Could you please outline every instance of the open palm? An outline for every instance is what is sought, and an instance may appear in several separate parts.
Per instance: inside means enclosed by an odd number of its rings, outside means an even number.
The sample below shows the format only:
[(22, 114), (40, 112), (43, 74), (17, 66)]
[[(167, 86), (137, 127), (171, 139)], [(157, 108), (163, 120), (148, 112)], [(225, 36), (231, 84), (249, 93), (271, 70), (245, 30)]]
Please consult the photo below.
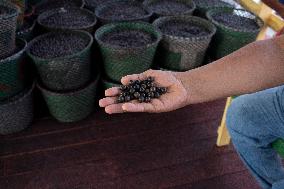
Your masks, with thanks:
[(130, 80), (144, 80), (151, 76), (155, 78), (155, 83), (160, 87), (165, 87), (168, 89), (166, 94), (162, 95), (159, 99), (152, 99), (150, 103), (140, 103), (137, 101), (133, 101), (125, 103), (121, 103), (117, 104), (117, 97), (121, 92), (119, 88), (117, 87), (112, 88), (105, 91), (106, 98), (101, 99), (99, 103), (101, 107), (104, 107), (106, 112), (110, 114), (116, 113), (131, 112), (144, 112), (157, 113), (171, 111), (185, 106), (187, 101), (188, 97), (187, 91), (180, 80), (176, 77), (174, 72), (163, 71), (153, 70), (149, 70), (141, 74), (130, 75), (122, 78), (121, 83), (125, 85), (129, 84)]

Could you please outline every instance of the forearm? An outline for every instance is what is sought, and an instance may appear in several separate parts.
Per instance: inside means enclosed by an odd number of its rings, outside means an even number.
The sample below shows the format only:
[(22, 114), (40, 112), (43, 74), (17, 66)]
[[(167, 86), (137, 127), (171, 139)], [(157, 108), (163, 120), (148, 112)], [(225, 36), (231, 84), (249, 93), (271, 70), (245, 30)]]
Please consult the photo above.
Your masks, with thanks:
[(189, 104), (204, 102), (230, 96), (250, 93), (280, 85), (284, 83), (284, 37), (279, 37), (272, 40), (260, 41), (251, 44), (222, 59), (208, 65), (186, 72), (180, 73), (176, 73), (176, 75), (182, 82), (186, 88), (189, 94), (188, 103)]

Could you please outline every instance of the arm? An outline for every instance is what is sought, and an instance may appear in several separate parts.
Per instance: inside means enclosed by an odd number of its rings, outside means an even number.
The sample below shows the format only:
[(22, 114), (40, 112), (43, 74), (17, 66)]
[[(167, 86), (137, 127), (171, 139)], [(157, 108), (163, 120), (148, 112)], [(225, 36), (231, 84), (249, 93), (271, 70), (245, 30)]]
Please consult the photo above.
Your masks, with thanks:
[(219, 98), (248, 93), (250, 93), (265, 89), (280, 85), (284, 83), (284, 36), (283, 36), (269, 40), (259, 41), (252, 43), (230, 55), (211, 64), (194, 70), (182, 73), (176, 73), (176, 75), (182, 82), (186, 88), (189, 94), (188, 103), (198, 103), (213, 100)]
[(140, 103), (133, 102), (122, 104), (116, 104), (116, 96), (119, 92), (119, 88), (114, 88), (110, 89), (105, 92), (107, 98), (100, 100), (100, 106), (105, 108), (107, 113), (138, 112), (162, 112), (171, 111), (182, 107), (191, 104), (199, 103), (214, 100), (220, 98), (254, 92), (280, 85), (284, 83), (284, 35), (273, 39), (254, 42), (239, 50), (227, 56), (208, 65), (186, 72), (169, 72), (150, 70), (143, 73), (127, 76), (121, 79), (123, 84), (128, 84), (130, 80), (144, 79), (150, 76), (154, 77), (159, 86), (169, 87), (168, 94), (162, 95), (160, 99), (155, 99), (150, 103)]

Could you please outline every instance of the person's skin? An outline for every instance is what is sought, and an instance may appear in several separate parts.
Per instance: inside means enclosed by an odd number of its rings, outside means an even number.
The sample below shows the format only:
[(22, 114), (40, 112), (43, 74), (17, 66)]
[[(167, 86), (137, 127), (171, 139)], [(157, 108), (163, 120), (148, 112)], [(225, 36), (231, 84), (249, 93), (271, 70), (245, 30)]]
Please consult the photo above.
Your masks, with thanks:
[(284, 6), (283, 4), (278, 1), (280, 0), (262, 0), (263, 4), (264, 3), (273, 9), (283, 18), (284, 18)]
[(149, 70), (141, 74), (127, 76), (122, 78), (121, 82), (125, 85), (131, 80), (143, 79), (152, 75), (159, 86), (168, 87), (168, 92), (158, 99), (154, 99), (151, 103), (139, 103), (135, 101), (122, 104), (116, 104), (117, 96), (120, 92), (119, 88), (112, 88), (105, 91), (106, 98), (100, 100), (99, 105), (105, 108), (105, 111), (110, 114), (128, 112), (148, 112), (155, 113), (171, 111), (191, 104), (200, 103), (236, 95), (251, 93), (284, 84), (284, 35), (276, 38), (252, 43), (237, 51), (227, 56), (208, 65), (192, 70), (185, 72), (170, 72)]

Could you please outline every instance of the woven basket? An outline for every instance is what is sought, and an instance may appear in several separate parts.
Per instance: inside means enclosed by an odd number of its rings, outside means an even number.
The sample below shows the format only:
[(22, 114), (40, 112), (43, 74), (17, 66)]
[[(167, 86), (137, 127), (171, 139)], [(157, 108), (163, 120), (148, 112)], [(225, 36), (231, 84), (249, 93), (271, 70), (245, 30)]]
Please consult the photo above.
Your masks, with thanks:
[(17, 27), (21, 27), (23, 23), (24, 19), (24, 15), (26, 10), (26, 6), (27, 4), (26, 0), (10, 0), (12, 3), (18, 7), (19, 13), (17, 20)]
[[(105, 72), (107, 77), (113, 81), (120, 82), (121, 78), (126, 75), (141, 73), (147, 70), (151, 67), (157, 47), (157, 46), (161, 39), (161, 33), (154, 28), (151, 24), (140, 22), (131, 22), (127, 23), (123, 23), (109, 24), (102, 27), (95, 32), (95, 37), (99, 45), (103, 58)], [(113, 45), (102, 41), (103, 36), (110, 33), (118, 31), (127, 31), (129, 30), (140, 31), (151, 35), (155, 39), (151, 43), (146, 45), (135, 47), (122, 47)]]
[(17, 38), (21, 38), (27, 41), (28, 42), (32, 40), (34, 36), (34, 30), (36, 22), (32, 20), (26, 20), (23, 25), (19, 28), (17, 30), (16, 34)]
[[(100, 6), (98, 6), (95, 10), (96, 17), (97, 17), (102, 25), (110, 23), (119, 22), (125, 22), (142, 21), (149, 22), (152, 14), (148, 13), (141, 3), (135, 1), (127, 0), (121, 0), (119, 1), (109, 2), (105, 3)], [(143, 16), (139, 15), (132, 15), (139, 11), (142, 14), (143, 11)], [(128, 7), (132, 7), (134, 11), (130, 11), (126, 8)], [(107, 15), (109, 16), (103, 15), (107, 13), (114, 14), (112, 15)]]
[(37, 15), (37, 16), (46, 11), (59, 8), (67, 8), (74, 7), (83, 8), (84, 6), (84, 0), (44, 0), (35, 5), (35, 15)]
[(43, 29), (44, 30), (48, 32), (50, 31), (63, 30), (84, 30), (88, 32), (93, 33), (95, 25), (97, 21), (94, 13), (91, 12), (87, 10), (78, 8), (61, 8), (59, 9), (55, 9), (47, 11), (43, 13), (39, 16), (37, 20), (39, 24)]
[[(210, 10), (207, 14), (208, 19), (217, 27), (217, 31), (212, 44), (212, 49), (210, 49), (210, 52), (212, 57), (218, 59), (223, 57), (231, 53), (252, 42), (256, 40), (257, 36), (260, 31), (262, 26), (263, 26), (263, 22), (257, 17), (255, 16), (251, 13), (247, 11), (239, 9), (223, 8), (217, 8), (219, 9), (214, 9)], [(255, 20), (255, 21), (259, 27), (257, 29), (251, 30), (247, 28), (244, 28), (238, 29), (228, 26), (227, 26), (222, 23), (220, 23), (214, 19), (214, 15), (221, 14), (223, 13), (234, 14)], [(244, 23), (240, 23), (241, 26)]]
[(113, 87), (119, 87), (122, 85), (116, 82), (111, 81), (107, 79), (102, 79), (102, 82), (105, 90), (106, 90)]
[[(195, 3), (191, 0), (151, 0), (145, 0), (143, 3), (143, 4), (146, 8), (148, 11), (153, 13), (153, 17), (156, 18), (163, 16), (169, 16), (188, 15), (192, 15), (196, 7)], [(189, 7), (188, 9), (183, 11), (179, 10), (175, 10), (169, 3), (181, 3)], [(164, 4), (164, 10), (157, 10), (156, 4), (157, 5), (160, 3), (162, 7)], [(177, 9), (180, 8), (182, 7), (177, 7)]]
[(170, 24), (179, 23), (183, 24), (187, 23), (187, 24), (200, 27), (206, 29), (207, 34), (201, 36), (183, 37), (176, 36), (164, 34), (163, 39), (160, 45), (158, 56), (159, 64), (161, 67), (171, 69), (169, 70), (186, 71), (195, 68), (202, 65), (208, 47), (214, 34), (215, 34), (216, 30), (215, 26), (208, 21), (204, 19), (198, 17), (188, 16), (178, 16), (174, 17), (163, 17), (158, 19), (153, 23), (156, 28), (159, 29), (166, 24)]
[(207, 12), (212, 9), (219, 8), (234, 8), (234, 5), (228, 3), (221, 0), (194, 0), (194, 1), (196, 5), (195, 15), (203, 18), (207, 18), (206, 15)]
[(14, 52), (15, 48), (15, 35), (17, 23), (17, 18), (19, 11), (17, 7), (14, 5), (6, 2), (4, 1), (0, 2), (0, 51), (0, 60), (9, 56)]
[(96, 91), (99, 79), (99, 75), (98, 77), (84, 88), (72, 92), (64, 93), (60, 93), (48, 90), (40, 85), (37, 85), (41, 91), (48, 106), (50, 112), (52, 116), (56, 119), (61, 122), (74, 122), (79, 121), (87, 117), (91, 113), (92, 113), (95, 107), (95, 103)]
[(30, 126), (33, 120), (33, 94), (34, 84), (30, 88), (23, 91), (17, 95), (3, 102), (0, 102), (0, 134), (4, 135), (9, 134), (10, 134), (21, 131)]
[(95, 11), (96, 8), (102, 4), (112, 2), (117, 0), (85, 0), (85, 7), (83, 7), (91, 11)]
[[(74, 90), (83, 86), (90, 80), (91, 76), (91, 59), (91, 47), (93, 42), (93, 38), (88, 32), (82, 31), (71, 31), (65, 32), (51, 32), (40, 36), (32, 40), (29, 44), (27, 51), (28, 55), (32, 58), (36, 66), (40, 76), (41, 80), (46, 87), (51, 90), (63, 91), (68, 90)], [(36, 55), (30, 50), (36, 47), (39, 48), (48, 48), (41, 42), (44, 40), (48, 40), (52, 39), (56, 39), (54, 43), (58, 43), (63, 49), (62, 51), (68, 50), (68, 55), (51, 58), (43, 58)], [(77, 52), (69, 52), (69, 50), (75, 48), (74, 45), (78, 46), (78, 38), (84, 43), (84, 47)], [(59, 38), (64, 40), (66, 38), (62, 43), (59, 42)], [(49, 48), (54, 51), (58, 50), (54, 47), (55, 48)], [(69, 41), (73, 38), (73, 43)]]
[(12, 56), (8, 57), (5, 59), (0, 60), (0, 101), (2, 101), (5, 99), (15, 95), (18, 93), (23, 90), (24, 86), (23, 67), (24, 59), (24, 52), (26, 48), (26, 42), (22, 40), (17, 40), (17, 47), (14, 54)]

